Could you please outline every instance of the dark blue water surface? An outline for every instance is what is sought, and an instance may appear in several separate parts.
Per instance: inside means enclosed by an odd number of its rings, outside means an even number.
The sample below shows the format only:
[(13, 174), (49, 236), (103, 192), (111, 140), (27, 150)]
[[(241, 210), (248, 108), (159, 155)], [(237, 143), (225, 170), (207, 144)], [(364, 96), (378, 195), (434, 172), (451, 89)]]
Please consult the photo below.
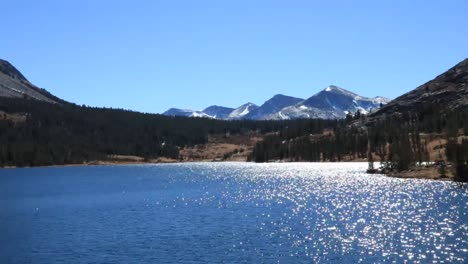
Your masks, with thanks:
[(377, 175), (364, 175), (365, 163), (317, 164), (311, 163), (267, 164), (232, 163), (188, 163), (171, 165), (102, 166), (12, 169), (0, 169), (0, 263), (360, 263), (404, 262), (429, 263), (462, 263), (468, 261), (468, 236), (467, 223), (468, 187), (449, 182), (395, 179)]

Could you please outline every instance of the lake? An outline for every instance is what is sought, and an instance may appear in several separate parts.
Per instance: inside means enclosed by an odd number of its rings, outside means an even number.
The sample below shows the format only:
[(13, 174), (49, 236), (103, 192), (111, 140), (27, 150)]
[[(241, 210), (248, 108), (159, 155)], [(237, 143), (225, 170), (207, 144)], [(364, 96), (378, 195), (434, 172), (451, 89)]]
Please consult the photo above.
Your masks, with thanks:
[(364, 175), (367, 163), (286, 163), (264, 164), (242, 163), (187, 163), (181, 164), (62, 167), (11, 169), (0, 169), (0, 263), (380, 263), (384, 262), (461, 263), (468, 261), (468, 186), (450, 182), (390, 178), (380, 175)]

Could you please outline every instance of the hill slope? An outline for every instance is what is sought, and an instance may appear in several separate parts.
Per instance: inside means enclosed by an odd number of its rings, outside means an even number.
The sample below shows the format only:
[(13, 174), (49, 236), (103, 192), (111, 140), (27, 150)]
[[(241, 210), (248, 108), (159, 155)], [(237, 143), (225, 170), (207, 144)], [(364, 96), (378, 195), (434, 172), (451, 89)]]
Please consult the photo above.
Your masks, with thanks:
[(0, 97), (21, 98), (32, 98), (37, 100), (46, 102), (51, 103), (56, 103), (60, 100), (53, 96), (45, 90), (37, 87), (32, 84), (12, 65), (8, 61), (0, 59)]
[(464, 111), (468, 110), (468, 58), (453, 67), (432, 80), (401, 96), (392, 101), (377, 112), (370, 116), (375, 117), (380, 117), (408, 112), (419, 113), (424, 113), (428, 112), (437, 113), (442, 113), (460, 110)]

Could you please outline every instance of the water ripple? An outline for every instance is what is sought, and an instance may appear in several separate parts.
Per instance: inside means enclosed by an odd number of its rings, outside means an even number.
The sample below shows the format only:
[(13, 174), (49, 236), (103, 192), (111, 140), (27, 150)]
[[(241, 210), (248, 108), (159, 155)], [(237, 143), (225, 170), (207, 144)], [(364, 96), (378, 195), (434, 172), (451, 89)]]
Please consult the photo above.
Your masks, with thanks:
[(362, 173), (365, 163), (329, 164), (294, 163), (292, 164), (273, 164), (251, 165), (226, 164), (220, 165), (193, 164), (188, 166), (195, 170), (203, 168), (206, 174), (226, 182), (223, 189), (223, 200), (238, 203), (252, 204), (265, 209), (260, 215), (246, 215), (245, 218), (259, 218), (259, 229), (268, 231), (265, 235), (272, 239), (278, 239), (291, 246), (290, 256), (306, 256), (317, 262), (350, 259), (360, 261), (372, 259), (380, 261), (444, 262), (465, 262), (468, 244), (466, 211), (468, 198), (466, 188), (454, 183), (405, 179), (394, 179), (377, 175), (366, 175)]
[(270, 164), (228, 163), (189, 163), (170, 165), (111, 166), (80, 168), (32, 169), (0, 171), (0, 226), (6, 235), (0, 241), (2, 245), (9, 241), (21, 241), (21, 245), (14, 244), (0, 250), (2, 263), (55, 263), (80, 262), (193, 263), (220, 262), (237, 263), (254, 262), (273, 263), (380, 263), (384, 262), (437, 263), (466, 263), (468, 255), (467, 209), (468, 199), (467, 186), (449, 182), (390, 178), (380, 175), (369, 175), (362, 173), (367, 164), (362, 163), (292, 163)]

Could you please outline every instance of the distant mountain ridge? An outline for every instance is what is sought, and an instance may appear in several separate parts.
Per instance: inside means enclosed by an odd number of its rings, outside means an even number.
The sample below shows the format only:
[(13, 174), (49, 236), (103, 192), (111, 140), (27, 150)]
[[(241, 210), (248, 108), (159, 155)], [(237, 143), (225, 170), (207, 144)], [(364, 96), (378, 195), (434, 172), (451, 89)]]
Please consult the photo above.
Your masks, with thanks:
[[(298, 98), (280, 94), (275, 95), (260, 106), (249, 103), (243, 105), (235, 109), (217, 106), (212, 106), (200, 111), (178, 109), (172, 108), (162, 114), (164, 115), (175, 116), (204, 117), (229, 120), (238, 119), (261, 120), (283, 120), (305, 118), (340, 119), (345, 118), (348, 113), (352, 114), (358, 111), (364, 114), (372, 112), (387, 104), (390, 100), (380, 96), (372, 98), (365, 97), (333, 85), (331, 85), (307, 99)], [(231, 110), (231, 114), (227, 112)]]

